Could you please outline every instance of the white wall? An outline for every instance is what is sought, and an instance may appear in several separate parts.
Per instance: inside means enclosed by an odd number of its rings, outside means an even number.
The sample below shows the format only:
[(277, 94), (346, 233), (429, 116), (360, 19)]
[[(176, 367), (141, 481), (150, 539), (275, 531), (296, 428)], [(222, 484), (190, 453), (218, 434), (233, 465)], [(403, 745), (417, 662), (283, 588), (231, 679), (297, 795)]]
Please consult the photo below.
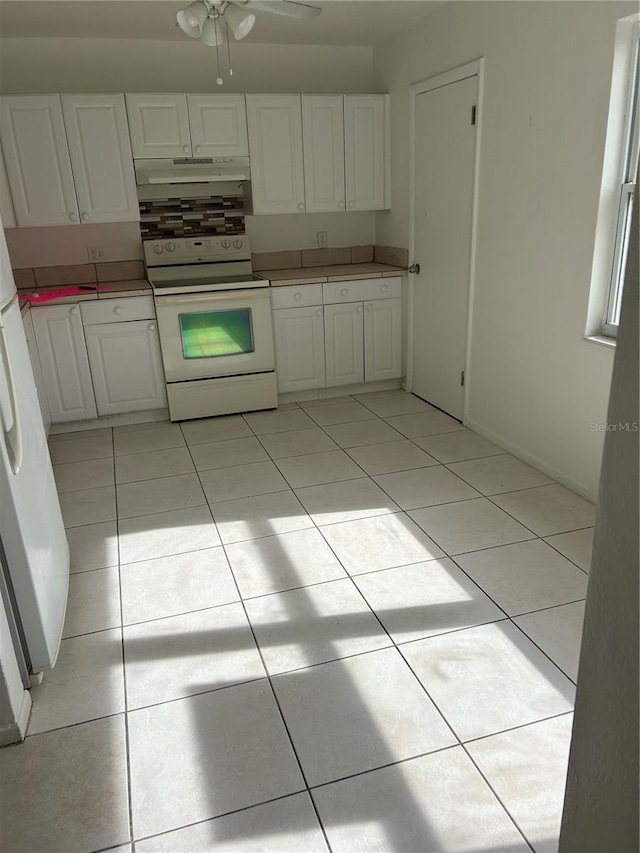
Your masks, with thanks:
[[(637, 432), (623, 430), (606, 433), (592, 560), (586, 606), (565, 801), (560, 842), (560, 853), (637, 853), (639, 844), (638, 793), (638, 514), (639, 510), (638, 487), (639, 453)], [(639, 384), (638, 312), (640, 201), (637, 196), (623, 301), (619, 345), (616, 355), (608, 416), (608, 424), (639, 424), (638, 390)]]
[[(0, 40), (0, 92), (6, 93), (71, 92), (213, 92), (241, 92), (364, 93), (373, 92), (372, 49), (365, 47), (233, 43), (232, 52), (234, 76), (221, 87), (216, 86), (215, 50), (186, 37), (180, 41), (161, 41), (137, 39), (9, 38)], [(221, 51), (221, 59), (226, 59), (226, 52)]]
[(469, 383), (469, 424), (589, 497), (596, 495), (603, 441), (602, 433), (591, 431), (589, 424), (605, 420), (614, 352), (584, 341), (595, 227), (603, 156), (616, 20), (637, 10), (630, 2), (523, 2), (448, 3), (374, 53), (376, 89), (391, 91), (392, 132), (391, 211), (377, 213), (376, 242), (393, 245), (408, 245), (409, 85), (477, 58), (486, 57), (480, 176), (476, 283)]
[[(373, 93), (373, 53), (371, 48), (342, 46), (233, 44), (234, 75), (220, 89), (216, 86), (215, 51), (185, 38), (184, 42), (131, 39), (17, 38), (0, 40), (0, 93), (87, 92), (130, 91), (227, 92)], [(104, 246), (105, 262), (143, 257), (139, 229), (135, 222), (101, 225), (7, 230), (7, 241), (14, 268), (87, 263), (87, 246)], [(375, 216), (372, 212), (304, 215), (247, 217), (247, 229), (254, 252), (317, 247), (317, 231), (327, 231), (329, 247), (374, 243)]]

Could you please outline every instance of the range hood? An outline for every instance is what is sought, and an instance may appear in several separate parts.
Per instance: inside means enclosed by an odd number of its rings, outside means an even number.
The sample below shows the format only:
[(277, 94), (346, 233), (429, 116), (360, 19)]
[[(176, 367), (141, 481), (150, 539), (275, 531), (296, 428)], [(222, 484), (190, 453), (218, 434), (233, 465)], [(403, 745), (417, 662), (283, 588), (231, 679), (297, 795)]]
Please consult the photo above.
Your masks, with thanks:
[(250, 180), (249, 157), (215, 157), (211, 158), (142, 159), (134, 161), (136, 178), (136, 185), (145, 186), (179, 184), (204, 184), (226, 182), (244, 182)]

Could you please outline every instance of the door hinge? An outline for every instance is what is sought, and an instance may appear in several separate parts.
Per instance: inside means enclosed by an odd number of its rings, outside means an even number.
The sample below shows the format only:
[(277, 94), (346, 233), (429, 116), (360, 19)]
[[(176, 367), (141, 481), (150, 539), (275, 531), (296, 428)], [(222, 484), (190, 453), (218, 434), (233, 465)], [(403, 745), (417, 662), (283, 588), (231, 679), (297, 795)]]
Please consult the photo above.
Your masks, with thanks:
[(476, 105), (473, 105), (471, 109), (471, 125), (475, 125), (476, 123)]
[(463, 386), (465, 385), (465, 371), (463, 370), (460, 375), (460, 385)]

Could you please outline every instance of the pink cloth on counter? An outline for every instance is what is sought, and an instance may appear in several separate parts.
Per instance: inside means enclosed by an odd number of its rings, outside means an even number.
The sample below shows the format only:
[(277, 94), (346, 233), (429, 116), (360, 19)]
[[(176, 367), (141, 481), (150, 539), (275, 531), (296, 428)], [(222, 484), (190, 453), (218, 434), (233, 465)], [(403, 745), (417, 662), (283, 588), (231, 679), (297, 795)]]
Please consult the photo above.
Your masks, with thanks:
[(57, 288), (43, 288), (34, 292), (24, 293), (18, 293), (19, 298), (32, 304), (38, 304), (53, 300), (75, 295), (86, 295), (91, 293), (110, 289), (108, 285), (76, 285)]

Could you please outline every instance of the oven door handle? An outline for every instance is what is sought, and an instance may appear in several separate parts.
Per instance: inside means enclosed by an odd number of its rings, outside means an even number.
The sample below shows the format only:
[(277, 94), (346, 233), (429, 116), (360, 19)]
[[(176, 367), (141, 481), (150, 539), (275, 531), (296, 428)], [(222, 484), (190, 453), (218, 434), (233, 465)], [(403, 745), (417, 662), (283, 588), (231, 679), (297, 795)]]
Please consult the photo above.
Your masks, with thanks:
[(253, 300), (259, 298), (270, 299), (269, 287), (259, 289), (239, 289), (231, 291), (223, 291), (200, 293), (191, 293), (171, 295), (155, 295), (155, 304), (159, 306), (175, 306), (181, 304), (192, 306), (199, 303), (206, 303), (244, 300), (249, 299)]

